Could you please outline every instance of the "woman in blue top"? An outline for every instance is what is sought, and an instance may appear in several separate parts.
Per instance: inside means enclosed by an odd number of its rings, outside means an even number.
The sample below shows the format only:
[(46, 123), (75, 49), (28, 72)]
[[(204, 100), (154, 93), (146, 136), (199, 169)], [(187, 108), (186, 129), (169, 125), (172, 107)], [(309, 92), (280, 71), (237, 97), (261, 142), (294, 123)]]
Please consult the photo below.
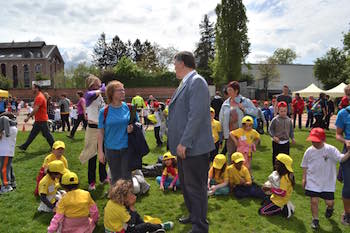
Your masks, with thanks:
[(102, 108), (99, 113), (98, 128), (99, 128), (98, 143), (98, 157), (101, 163), (105, 163), (105, 159), (106, 159), (111, 171), (111, 181), (113, 185), (119, 178), (127, 179), (131, 179), (131, 172), (129, 168), (128, 155), (128, 133), (133, 132), (133, 126), (129, 125), (130, 117), (130, 112), (128, 106), (123, 100), (125, 100), (125, 92), (124, 85), (118, 81), (112, 81), (107, 85), (106, 92), (108, 107)]

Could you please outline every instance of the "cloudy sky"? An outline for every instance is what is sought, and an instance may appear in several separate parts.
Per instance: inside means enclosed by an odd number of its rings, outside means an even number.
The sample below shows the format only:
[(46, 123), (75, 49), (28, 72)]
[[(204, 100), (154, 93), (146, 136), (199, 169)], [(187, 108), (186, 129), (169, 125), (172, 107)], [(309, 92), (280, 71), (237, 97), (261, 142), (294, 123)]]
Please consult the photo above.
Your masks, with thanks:
[[(13, 0), (9, 1), (2, 1), (0, 11), (0, 42), (44, 40), (48, 44), (57, 44), (66, 62), (66, 67), (86, 61), (92, 61), (92, 49), (102, 31), (105, 32), (109, 40), (116, 34), (125, 42), (129, 39), (133, 41), (137, 38), (143, 40), (147, 39), (163, 46), (173, 46), (179, 50), (188, 50), (193, 51), (196, 43), (199, 39), (199, 30), (198, 25), (202, 19), (204, 14), (208, 14), (211, 21), (216, 21), (216, 16), (214, 10), (219, 0), (112, 0), (105, 1), (95, 0), (86, 0), (82, 1), (74, 0)], [(251, 53), (248, 58), (248, 62), (258, 62), (270, 55), (277, 47), (292, 48), (297, 52), (298, 58), (296, 63), (307, 64), (312, 64), (315, 59), (325, 54), (330, 47), (342, 47), (342, 33), (350, 30), (350, 0), (243, 0), (246, 7), (249, 21), (248, 28), (248, 34), (251, 45)]]

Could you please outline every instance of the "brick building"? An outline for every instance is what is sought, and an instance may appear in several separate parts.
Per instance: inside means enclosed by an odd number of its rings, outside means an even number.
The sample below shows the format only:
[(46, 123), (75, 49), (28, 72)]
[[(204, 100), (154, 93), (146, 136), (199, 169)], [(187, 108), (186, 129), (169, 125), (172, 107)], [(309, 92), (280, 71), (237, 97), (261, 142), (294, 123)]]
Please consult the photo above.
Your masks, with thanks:
[(37, 76), (42, 76), (51, 80), (51, 85), (54, 86), (54, 77), (60, 72), (64, 72), (64, 61), (56, 45), (46, 45), (45, 41), (32, 42), (20, 42), (0, 43), (0, 74), (4, 76), (10, 80), (13, 88), (31, 88), (31, 82), (35, 80)]

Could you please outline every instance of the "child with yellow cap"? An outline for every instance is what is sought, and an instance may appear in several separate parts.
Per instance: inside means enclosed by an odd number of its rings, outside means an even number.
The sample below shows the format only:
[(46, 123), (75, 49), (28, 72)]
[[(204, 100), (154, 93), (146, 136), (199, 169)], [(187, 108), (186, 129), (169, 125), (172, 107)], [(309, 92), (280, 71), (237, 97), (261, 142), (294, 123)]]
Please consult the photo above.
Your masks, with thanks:
[(230, 136), (231, 138), (234, 142), (237, 147), (237, 152), (241, 152), (243, 154), (244, 158), (244, 165), (249, 169), (247, 170), (251, 171), (251, 165), (252, 153), (256, 151), (256, 146), (260, 139), (260, 135), (253, 127), (254, 122), (253, 118), (249, 116), (246, 116), (242, 118), (242, 127), (237, 129), (230, 132)]
[(215, 156), (213, 163), (208, 173), (208, 195), (226, 195), (228, 194), (230, 190), (228, 185), (229, 181), (229, 180), (226, 161), (227, 162), (226, 156), (222, 154), (219, 154)]
[(212, 162), (214, 158), (218, 153), (220, 146), (222, 142), (222, 129), (220, 121), (214, 119), (215, 115), (215, 110), (211, 106), (210, 111), (211, 117), (212, 135), (215, 144), (215, 148), (214, 150), (210, 152), (210, 162)]
[(34, 193), (36, 195), (38, 195), (38, 189), (39, 183), (46, 173), (46, 172), (48, 168), (48, 164), (53, 161), (58, 160), (62, 161), (64, 165), (65, 168), (68, 169), (68, 164), (67, 160), (64, 155), (65, 147), (65, 143), (62, 141), (55, 141), (52, 147), (52, 153), (47, 156), (46, 156), (42, 165), (36, 178), (37, 184)]
[(264, 198), (264, 194), (260, 187), (259, 187), (255, 184), (252, 183), (252, 181), (250, 173), (246, 166), (243, 164), (245, 159), (244, 158), (243, 154), (239, 152), (236, 152), (232, 154), (231, 159), (232, 164), (227, 168), (228, 172), (230, 188), (233, 192), (236, 197), (239, 198), (253, 197), (258, 198)]
[(156, 179), (157, 183), (160, 185), (160, 189), (163, 191), (166, 189), (177, 191), (176, 190), (178, 186), (179, 188), (180, 184), (178, 177), (178, 171), (177, 166), (176, 157), (171, 154), (170, 152), (166, 152), (163, 156), (162, 161), (163, 165), (163, 169), (162, 176), (158, 176)]
[(262, 215), (268, 216), (281, 214), (283, 216), (288, 218), (291, 217), (294, 211), (294, 206), (289, 206), (287, 205), (290, 199), (295, 183), (294, 175), (292, 167), (293, 160), (290, 156), (286, 154), (281, 153), (276, 156), (275, 168), (281, 178), (280, 180), (280, 184), (279, 188), (266, 187), (266, 186), (263, 187), (263, 191), (270, 191), (272, 194), (268, 200), (265, 200), (262, 206), (259, 210), (259, 214)]
[(92, 233), (98, 220), (99, 214), (98, 209), (94, 201), (91, 197), (89, 192), (78, 188), (79, 184), (79, 180), (77, 175), (73, 172), (67, 172), (62, 176), (60, 184), (62, 188), (67, 192), (60, 200), (57, 204), (56, 213), (52, 219), (49, 227), (48, 228), (48, 233), (52, 233), (57, 231), (61, 228), (61, 232), (77, 232)]
[(38, 190), (41, 202), (38, 208), (39, 213), (40, 212), (53, 212), (53, 210), (59, 198), (59, 196), (57, 192), (59, 184), (58, 180), (59, 180), (64, 173), (67, 172), (62, 161), (58, 160), (54, 160), (48, 164), (48, 168), (47, 173), (40, 181)]

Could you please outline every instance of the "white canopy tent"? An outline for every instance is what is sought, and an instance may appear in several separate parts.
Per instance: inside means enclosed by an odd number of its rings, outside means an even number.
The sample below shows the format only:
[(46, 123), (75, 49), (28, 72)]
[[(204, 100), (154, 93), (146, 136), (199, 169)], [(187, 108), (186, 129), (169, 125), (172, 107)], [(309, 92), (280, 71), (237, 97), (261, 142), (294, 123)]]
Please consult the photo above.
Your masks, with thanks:
[(331, 89), (326, 91), (325, 93), (331, 97), (334, 98), (341, 97), (345, 95), (344, 92), (344, 88), (348, 85), (344, 83), (340, 83), (339, 85)]
[(294, 91), (293, 94), (294, 95), (295, 93), (299, 93), (301, 97), (306, 97), (304, 98), (311, 96), (318, 97), (320, 93), (325, 92), (325, 91), (319, 88), (314, 84), (313, 83), (311, 84), (307, 87), (304, 89), (298, 91)]

